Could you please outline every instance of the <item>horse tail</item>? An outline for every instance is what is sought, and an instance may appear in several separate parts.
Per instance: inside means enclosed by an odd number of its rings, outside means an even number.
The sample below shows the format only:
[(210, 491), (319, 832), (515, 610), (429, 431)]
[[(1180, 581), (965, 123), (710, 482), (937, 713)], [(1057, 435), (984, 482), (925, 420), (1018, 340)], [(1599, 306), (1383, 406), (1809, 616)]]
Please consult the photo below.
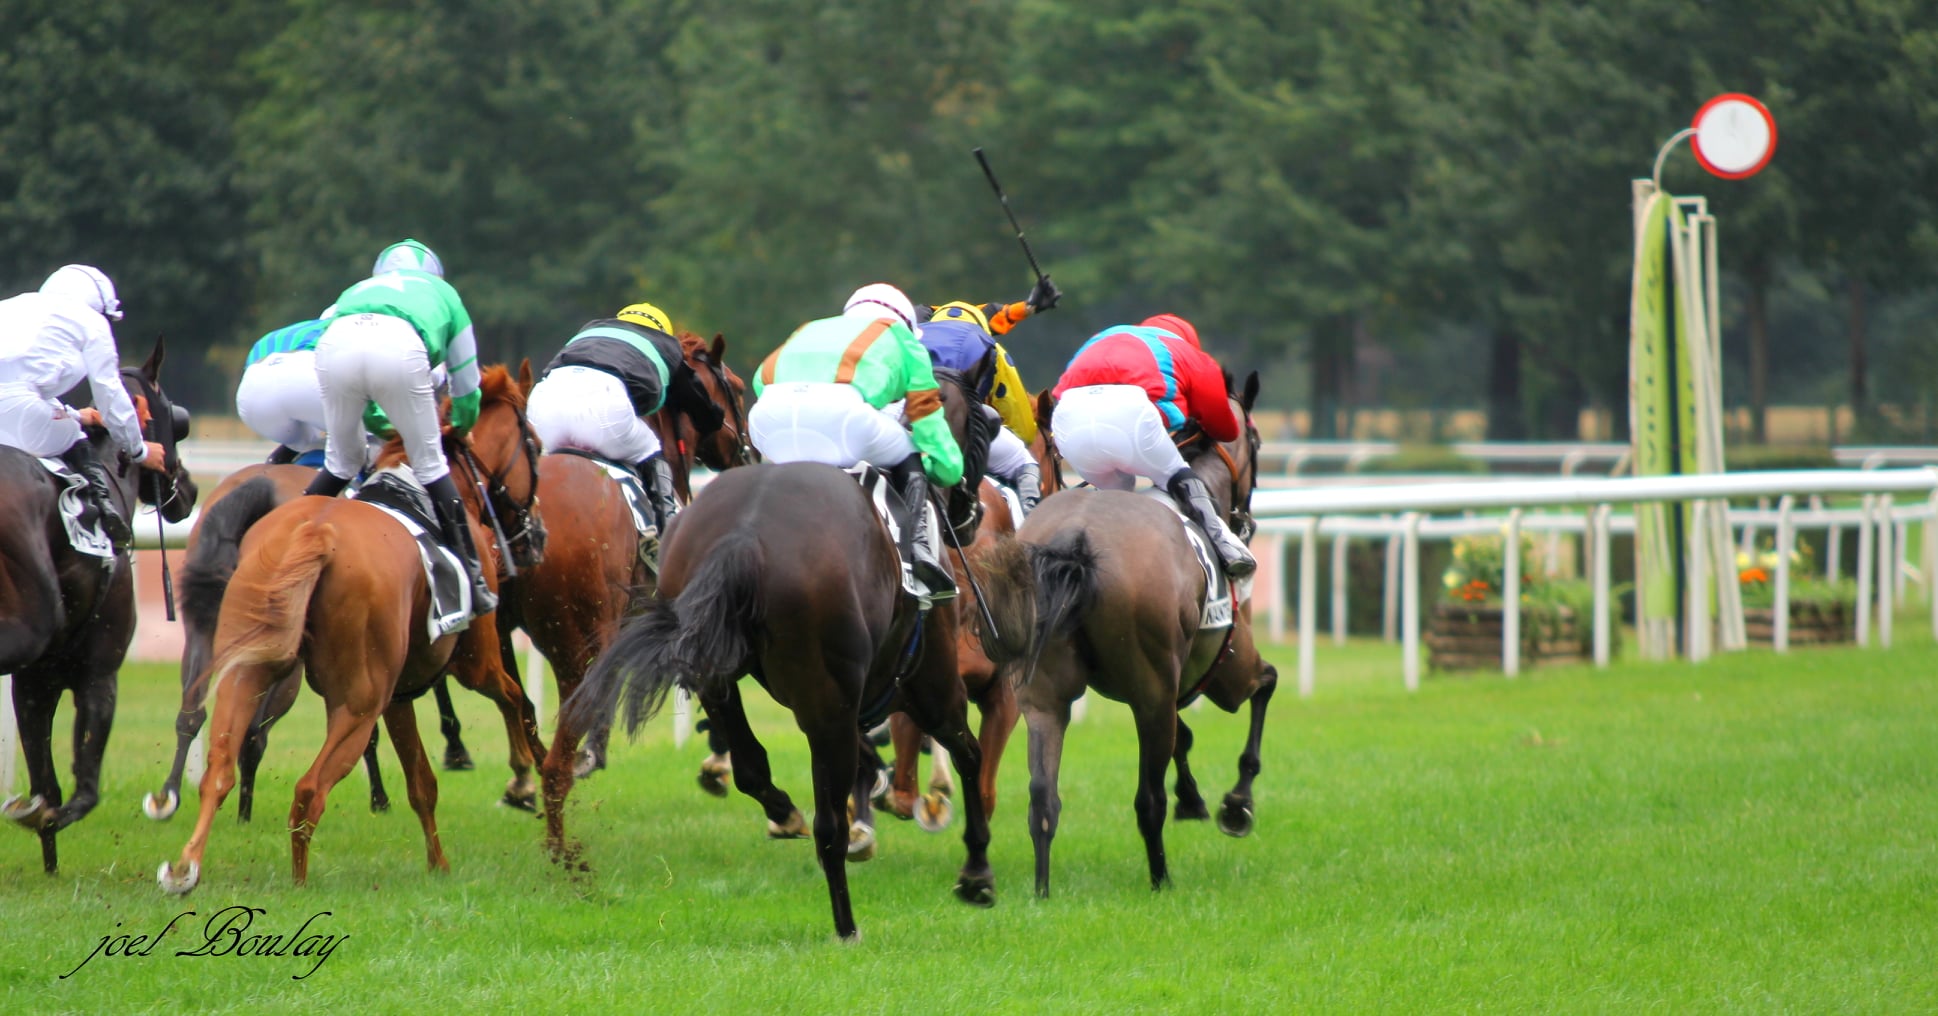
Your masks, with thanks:
[(1032, 657), (1037, 646), (1037, 594), (1029, 547), (1005, 533), (977, 551), (973, 546), (964, 558), (976, 581), (976, 591), (984, 608), (968, 613), (966, 620), (973, 625), (985, 656), (999, 668)]
[(206, 673), (211, 640), (215, 631), (225, 590), (237, 567), (242, 539), (247, 530), (279, 504), (274, 481), (263, 475), (240, 485), (209, 508), (201, 521), (196, 543), (187, 555), (178, 602), (188, 637), (183, 666), (185, 678), (192, 680)]
[(1035, 630), (1020, 678), (1024, 684), (1032, 678), (1041, 649), (1051, 640), (1073, 634), (1084, 618), (1095, 608), (1100, 596), (1095, 553), (1083, 529), (1070, 529), (1058, 534), (1046, 543), (1030, 545), (1028, 557), (1035, 588)]
[(217, 685), (236, 667), (294, 662), (300, 650), (309, 603), (321, 575), (336, 551), (336, 528), (331, 524), (308, 521), (299, 524), (280, 546), (263, 547), (233, 582), (239, 595), (225, 599), (240, 621), (240, 632), (221, 648), (212, 671)]
[(653, 599), (639, 615), (625, 623), (589, 671), (565, 708), (567, 720), (581, 731), (609, 724), (618, 716), (623, 698), (627, 729), (630, 734), (659, 711), (668, 692), (677, 684), (696, 690), (702, 685), (737, 680), (752, 651), (754, 630), (763, 620), (759, 578), (764, 559), (756, 537), (752, 532), (735, 532), (715, 543), (676, 599)]

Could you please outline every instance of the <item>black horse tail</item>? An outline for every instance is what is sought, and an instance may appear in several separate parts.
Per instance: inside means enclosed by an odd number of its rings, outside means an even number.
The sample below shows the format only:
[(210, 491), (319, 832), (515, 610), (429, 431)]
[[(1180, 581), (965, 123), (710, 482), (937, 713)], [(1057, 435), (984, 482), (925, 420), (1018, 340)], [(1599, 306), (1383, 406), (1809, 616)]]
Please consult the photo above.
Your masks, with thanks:
[(654, 598), (637, 617), (625, 623), (593, 666), (564, 709), (567, 722), (582, 731), (609, 724), (618, 716), (623, 699), (627, 731), (631, 734), (658, 712), (671, 689), (677, 685), (693, 690), (709, 684), (731, 682), (740, 676), (752, 651), (754, 630), (763, 620), (759, 578), (764, 558), (754, 533), (736, 531), (714, 545), (679, 595), (672, 600)]
[(1096, 556), (1083, 529), (1071, 529), (1058, 534), (1048, 542), (1029, 545), (1029, 562), (1035, 585), (1035, 631), (1019, 681), (1026, 684), (1032, 677), (1042, 648), (1053, 639), (1070, 636), (1095, 607), (1100, 597)]
[(238, 564), (241, 540), (248, 529), (279, 505), (274, 481), (265, 475), (241, 484), (209, 508), (200, 523), (195, 545), (188, 553), (178, 600), (187, 637), (183, 665), (184, 683), (208, 671), (210, 644), (216, 628), (223, 596)]

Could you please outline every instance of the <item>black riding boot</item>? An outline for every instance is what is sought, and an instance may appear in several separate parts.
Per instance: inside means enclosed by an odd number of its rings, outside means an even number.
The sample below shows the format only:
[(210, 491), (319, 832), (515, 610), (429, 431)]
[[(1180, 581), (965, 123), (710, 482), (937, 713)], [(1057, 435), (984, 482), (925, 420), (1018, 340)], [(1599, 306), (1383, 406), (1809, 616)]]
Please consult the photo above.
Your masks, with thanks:
[(350, 484), (350, 479), (336, 477), (327, 468), (319, 469), (305, 489), (303, 494), (335, 498)]
[(1185, 512), (1204, 529), (1228, 576), (1234, 579), (1243, 579), (1256, 571), (1256, 561), (1242, 541), (1230, 530), (1204, 481), (1187, 468), (1179, 471), (1167, 481), (1166, 489)]
[(1012, 483), (1021, 503), (1022, 511), (1025, 517), (1035, 508), (1041, 499), (1040, 468), (1034, 463), (1030, 463), (1017, 472)]
[(462, 559), (472, 590), (472, 615), (479, 616), (494, 611), (498, 602), (497, 596), (486, 585), (478, 552), (474, 543), (465, 506), (455, 486), (448, 474), (426, 485), (445, 541)]
[(113, 500), (106, 466), (100, 462), (88, 440), (83, 437), (62, 454), (61, 460), (87, 481), (86, 495), (100, 507), (102, 530), (116, 548), (125, 548), (131, 544), (133, 536), (127, 520), (120, 513)]
[(671, 468), (661, 453), (657, 452), (635, 464), (635, 470), (643, 484), (653, 507), (658, 531), (663, 540), (668, 526), (679, 509)]
[(928, 525), (929, 484), (918, 454), (909, 456), (890, 474), (903, 498), (903, 504), (910, 523), (902, 530), (902, 552), (911, 565), (915, 578), (929, 590), (931, 600), (943, 600), (957, 596), (957, 588), (950, 570), (931, 555)]
[(266, 460), (267, 464), (273, 465), (293, 463), (298, 456), (297, 452), (285, 445), (279, 444), (271, 453)]

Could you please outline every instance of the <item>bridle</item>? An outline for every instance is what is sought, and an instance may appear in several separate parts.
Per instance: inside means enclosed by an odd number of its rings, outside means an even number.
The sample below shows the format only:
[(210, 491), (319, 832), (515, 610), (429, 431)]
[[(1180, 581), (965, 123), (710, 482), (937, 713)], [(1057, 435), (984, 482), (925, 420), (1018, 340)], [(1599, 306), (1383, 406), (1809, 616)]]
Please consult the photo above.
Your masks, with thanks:
[(691, 360), (702, 366), (713, 379), (727, 402), (726, 411), (723, 415), (722, 427), (731, 424), (736, 451), (734, 459), (728, 463), (729, 467), (753, 464), (758, 461), (758, 456), (751, 443), (741, 396), (733, 387), (728, 379), (723, 365), (712, 358), (705, 349), (695, 349), (691, 355)]
[[(535, 563), (542, 557), (546, 533), (538, 514), (539, 442), (522, 407), (512, 404), (518, 427), (529, 479), (529, 496), (522, 505), (513, 499), (505, 482), (512, 465), (509, 460), (497, 471), (487, 472), (468, 439), (457, 443), (461, 453), (456, 459), (467, 474), (467, 482), (485, 495), (485, 506), (494, 528), (499, 530), (509, 550), (522, 550), (527, 564)], [(503, 528), (508, 522), (510, 531)]]
[(1252, 496), (1258, 480), (1258, 461), (1262, 440), (1251, 416), (1247, 413), (1243, 415), (1244, 435), (1249, 454), (1246, 468), (1242, 470), (1222, 443), (1210, 441), (1204, 431), (1195, 427), (1175, 440), (1181, 451), (1202, 440), (1223, 460), (1228, 472), (1232, 503), (1228, 523), (1241, 541), (1248, 541), (1256, 530), (1256, 523), (1251, 511)]
[(141, 469), (138, 494), (159, 512), (169, 507), (182, 497), (181, 484), (176, 481), (180, 463), (176, 448), (175, 407), (160, 390), (158, 385), (154, 385), (136, 368), (123, 368), (122, 376), (135, 382), (149, 408), (149, 420), (141, 429), (142, 439), (156, 442), (164, 448), (166, 473)]

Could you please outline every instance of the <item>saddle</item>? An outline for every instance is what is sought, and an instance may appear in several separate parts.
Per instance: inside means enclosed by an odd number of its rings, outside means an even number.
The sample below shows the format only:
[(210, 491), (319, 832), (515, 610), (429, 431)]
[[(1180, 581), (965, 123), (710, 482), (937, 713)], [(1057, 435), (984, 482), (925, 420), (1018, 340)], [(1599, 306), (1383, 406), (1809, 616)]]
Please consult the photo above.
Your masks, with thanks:
[(58, 458), (40, 457), (36, 460), (63, 486), (58, 496), (58, 509), (70, 546), (80, 553), (113, 561), (116, 555), (114, 546), (101, 527), (102, 507), (87, 495), (88, 481)]
[(441, 532), (429, 496), (413, 477), (397, 468), (373, 473), (352, 497), (383, 511), (401, 524), (416, 542), (431, 594), (431, 603), (426, 619), (427, 632), (432, 640), (466, 629), (472, 617), (470, 584), (458, 555), (433, 535)]
[(637, 554), (639, 566), (656, 575), (657, 554), (654, 547), (660, 535), (655, 526), (652, 506), (643, 483), (633, 467), (583, 449), (562, 447), (547, 449), (547, 454), (567, 454), (584, 458), (599, 466), (620, 489), (638, 535)]
[[(931, 604), (926, 591), (913, 577), (912, 561), (900, 560), (901, 532), (910, 523), (892, 482), (884, 471), (866, 463), (861, 463), (843, 470), (860, 483), (887, 529), (899, 561), (902, 589), (920, 601), (925, 612)], [(929, 517), (929, 542), (937, 561), (947, 561), (946, 554), (939, 535), (943, 524), (932, 501), (923, 506)]]
[(1167, 492), (1153, 487), (1140, 492), (1162, 504), (1182, 523), (1187, 538), (1207, 579), (1206, 595), (1199, 630), (1214, 630), (1229, 629), (1233, 623), (1236, 603), (1250, 596), (1250, 581), (1233, 585), (1202, 528), (1184, 514)]

